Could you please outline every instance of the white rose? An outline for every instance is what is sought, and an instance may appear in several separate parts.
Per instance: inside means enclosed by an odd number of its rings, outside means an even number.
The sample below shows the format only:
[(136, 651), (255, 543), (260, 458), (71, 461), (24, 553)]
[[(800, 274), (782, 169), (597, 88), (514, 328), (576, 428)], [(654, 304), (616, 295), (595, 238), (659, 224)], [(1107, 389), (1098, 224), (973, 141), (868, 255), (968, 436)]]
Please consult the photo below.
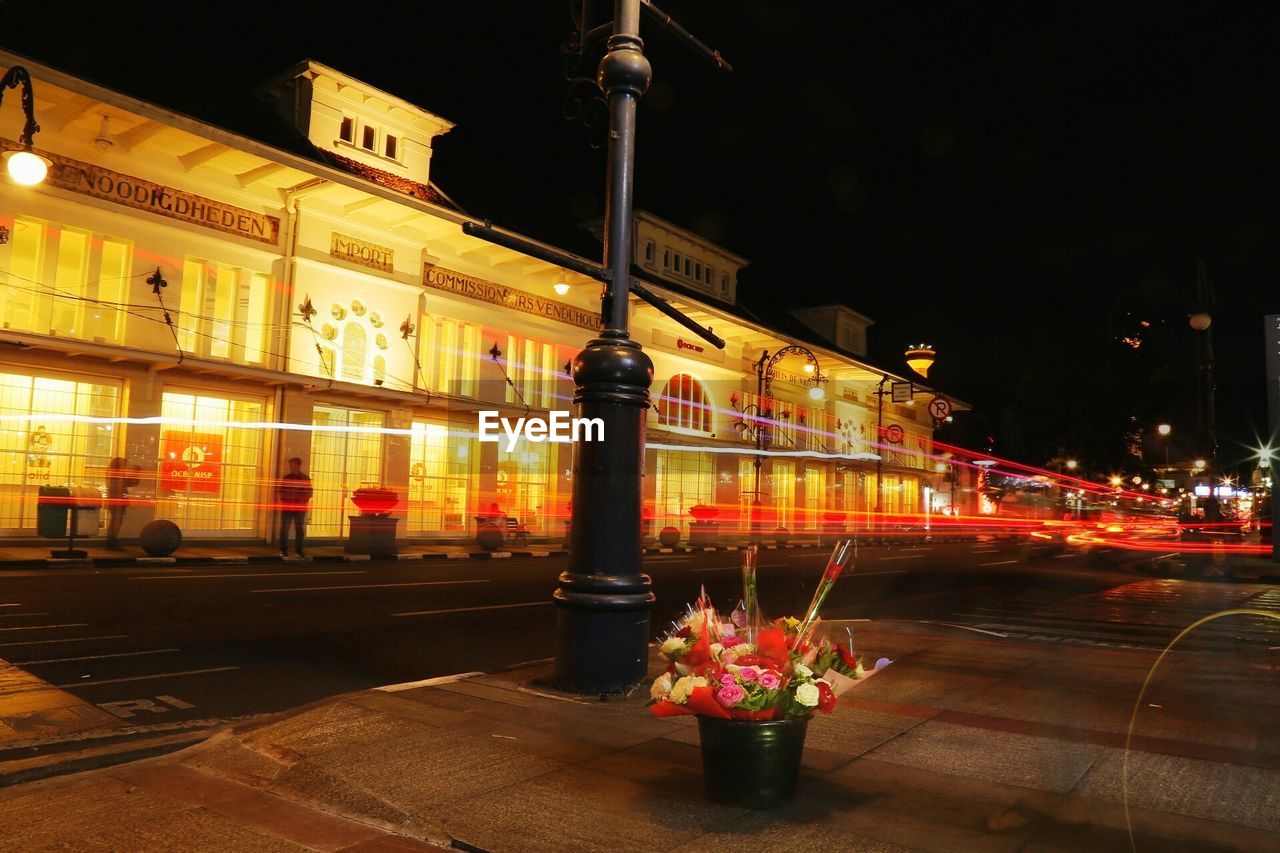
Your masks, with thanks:
[(672, 689), (672, 681), (669, 673), (664, 673), (653, 682), (650, 692), (650, 697), (655, 701), (659, 701), (665, 698)]
[(713, 643), (710, 647), (710, 651), (715, 659), (719, 660), (724, 649), (722, 643)]
[(669, 657), (681, 653), (685, 645), (685, 639), (678, 637), (670, 637), (662, 644), (661, 653)]
[(807, 707), (816, 707), (819, 701), (819, 690), (815, 683), (805, 683), (800, 685), (796, 688), (795, 695), (796, 701), (801, 705)]
[(812, 677), (813, 673), (809, 667), (799, 663), (795, 665), (795, 674), (799, 677), (807, 679)]
[(671, 701), (681, 704), (686, 703), (693, 688), (700, 686), (706, 686), (706, 679), (702, 677), (685, 676), (677, 680), (669, 692), (668, 697)]

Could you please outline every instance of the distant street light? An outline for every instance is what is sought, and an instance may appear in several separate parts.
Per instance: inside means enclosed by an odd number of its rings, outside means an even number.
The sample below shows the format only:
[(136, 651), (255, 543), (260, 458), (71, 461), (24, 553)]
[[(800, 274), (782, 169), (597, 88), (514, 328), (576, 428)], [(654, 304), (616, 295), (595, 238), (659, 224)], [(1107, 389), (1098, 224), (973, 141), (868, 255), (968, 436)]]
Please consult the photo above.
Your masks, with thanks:
[(1122, 482), (1122, 478), (1117, 475), (1112, 475), (1109, 479), (1110, 485), (1115, 487), (1119, 487)]
[(12, 66), (0, 81), (0, 102), (5, 90), (22, 86), (22, 108), (26, 117), (24, 128), (18, 139), (21, 149), (14, 151), (6, 151), (3, 156), (6, 171), (14, 182), (24, 186), (34, 186), (44, 181), (52, 164), (50, 160), (34, 152), (33, 145), (35, 135), (40, 129), (34, 117), (34, 102), (31, 79), (28, 70), (21, 66)]
[(1157, 433), (1163, 437), (1168, 437), (1171, 432), (1171, 426), (1166, 423), (1162, 423), (1157, 426)]
[(1074, 459), (1068, 459), (1065, 463), (1067, 470), (1073, 471), (1077, 470), (1078, 466), (1078, 461)]
[(928, 344), (910, 345), (905, 353), (906, 362), (911, 369), (926, 379), (927, 373), (935, 361), (936, 351)]
[(1207, 461), (1202, 458), (1196, 458), (1193, 463), (1194, 469), (1199, 470), (1204, 470), (1207, 465)]

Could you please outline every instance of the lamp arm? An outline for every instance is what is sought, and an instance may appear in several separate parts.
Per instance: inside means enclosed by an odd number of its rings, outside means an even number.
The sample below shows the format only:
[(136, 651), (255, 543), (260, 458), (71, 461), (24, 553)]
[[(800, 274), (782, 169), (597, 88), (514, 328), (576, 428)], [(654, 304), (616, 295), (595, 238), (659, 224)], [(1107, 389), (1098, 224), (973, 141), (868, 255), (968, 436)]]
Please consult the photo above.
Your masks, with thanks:
[(23, 88), (21, 103), (26, 119), (23, 131), (19, 138), (19, 143), (28, 148), (32, 146), (35, 135), (40, 129), (34, 115), (34, 100), (32, 84), (30, 75), (26, 68), (21, 66), (13, 66), (6, 73), (0, 83), (0, 104), (2, 104), (4, 89), (17, 88), (20, 84)]

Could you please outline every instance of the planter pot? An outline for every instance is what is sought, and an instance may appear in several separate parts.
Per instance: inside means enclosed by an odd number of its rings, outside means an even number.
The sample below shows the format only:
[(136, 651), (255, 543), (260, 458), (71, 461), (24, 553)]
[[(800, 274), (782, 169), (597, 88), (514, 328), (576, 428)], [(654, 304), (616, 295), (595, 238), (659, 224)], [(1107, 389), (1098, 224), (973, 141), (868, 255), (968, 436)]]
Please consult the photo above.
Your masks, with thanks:
[(140, 533), (139, 542), (142, 548), (151, 557), (163, 557), (171, 555), (181, 545), (182, 537), (180, 528), (173, 522), (166, 520), (153, 520), (144, 526)]
[(678, 528), (669, 526), (663, 528), (659, 534), (659, 542), (664, 547), (674, 547), (680, 539), (680, 532)]
[(344, 552), (349, 553), (383, 557), (395, 556), (398, 552), (396, 533), (398, 520), (396, 517), (373, 515), (349, 516), (350, 527), (348, 539), (344, 546)]
[(737, 721), (698, 716), (706, 796), (710, 801), (755, 809), (772, 808), (786, 804), (794, 797), (809, 719), (805, 717), (771, 721)]
[(487, 522), (478, 526), (476, 537), (477, 544), (482, 548), (488, 551), (493, 551), (501, 547), (504, 541), (504, 532), (495, 524)]

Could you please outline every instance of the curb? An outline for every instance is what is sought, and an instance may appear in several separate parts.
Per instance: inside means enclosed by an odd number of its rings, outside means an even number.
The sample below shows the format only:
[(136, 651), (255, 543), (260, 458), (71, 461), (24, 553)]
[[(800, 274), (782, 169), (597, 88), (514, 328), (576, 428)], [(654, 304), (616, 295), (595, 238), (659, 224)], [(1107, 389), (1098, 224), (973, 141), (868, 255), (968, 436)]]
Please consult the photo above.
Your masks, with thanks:
[[(286, 564), (340, 564), (371, 561), (375, 558), (367, 554), (313, 555), (300, 560), (272, 555), (212, 555), (196, 557), (120, 557), (73, 559), (58, 558), (0, 561), (0, 572), (9, 569), (53, 568), (124, 568), (161, 566), (184, 567), (192, 566)], [(401, 553), (378, 559), (399, 562), (420, 562), (467, 559), (472, 560), (543, 558), (567, 556), (567, 549), (510, 549), (492, 552), (482, 551), (415, 553)]]
[(63, 775), (108, 767), (178, 751), (205, 741), (221, 727), (213, 727), (142, 739), (138, 739), (70, 752), (55, 752), (30, 758), (12, 760), (0, 763), (0, 788), (26, 783)]

